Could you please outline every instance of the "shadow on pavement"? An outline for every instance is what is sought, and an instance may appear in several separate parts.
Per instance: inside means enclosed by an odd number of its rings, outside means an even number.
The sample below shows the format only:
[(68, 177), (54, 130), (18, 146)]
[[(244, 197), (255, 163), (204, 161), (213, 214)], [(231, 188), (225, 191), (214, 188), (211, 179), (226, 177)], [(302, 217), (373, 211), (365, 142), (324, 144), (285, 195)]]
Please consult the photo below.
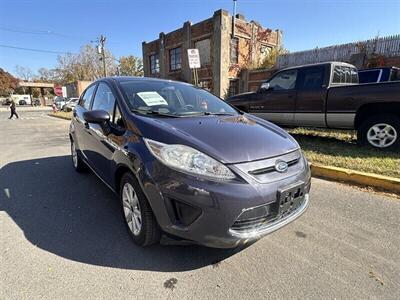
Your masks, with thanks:
[(117, 268), (173, 272), (189, 270), (203, 267), (220, 261), (240, 251), (240, 249), (215, 249), (198, 246), (163, 246), (157, 245), (145, 248), (141, 248), (135, 245), (128, 234), (121, 213), (119, 203), (115, 195), (92, 173), (78, 174), (73, 170), (69, 156), (60, 156), (9, 163), (0, 170), (0, 210), (6, 212), (22, 230), (26, 238), (33, 244), (40, 248), (65, 258), (84, 263)]

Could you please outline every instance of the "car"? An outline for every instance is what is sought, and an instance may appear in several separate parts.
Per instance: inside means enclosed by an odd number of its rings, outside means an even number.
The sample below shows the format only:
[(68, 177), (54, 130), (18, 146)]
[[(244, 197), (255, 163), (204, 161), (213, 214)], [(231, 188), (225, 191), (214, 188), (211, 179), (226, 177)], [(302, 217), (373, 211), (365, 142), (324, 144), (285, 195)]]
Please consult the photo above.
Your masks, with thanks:
[(10, 105), (11, 103), (11, 99), (9, 98), (7, 98), (2, 101), (2, 105)]
[(380, 82), (395, 81), (399, 81), (400, 79), (400, 68), (396, 67), (380, 67), (378, 68), (374, 68), (364, 69), (358, 70), (359, 82), (360, 83), (373, 83)]
[(54, 99), (54, 101), (55, 105), (58, 110), (61, 110), (64, 105), (66, 104), (67, 100), (65, 97), (57, 96)]
[(258, 116), (282, 126), (295, 126), (353, 130), (357, 130), (357, 140), (360, 145), (377, 149), (395, 151), (400, 148), (400, 81), (363, 84), (359, 84), (356, 66), (341, 62), (327, 62), (293, 67), (278, 71), (270, 79), (263, 83), (258, 91), (233, 96), (226, 99), (228, 103), (244, 111)]
[(87, 87), (76, 106), (70, 126), (71, 153), (73, 166), (78, 173), (90, 168), (119, 198), (122, 215), (129, 233), (137, 245), (144, 246), (160, 242), (161, 234), (181, 240), (216, 248), (232, 248), (249, 243), (293, 221), (303, 214), (309, 203), (309, 193), (311, 185), (310, 167), (297, 142), (287, 132), (275, 125), (257, 117), (241, 112), (205, 90), (186, 83), (150, 78), (124, 77), (102, 78)]
[(12, 95), (11, 97), (14, 101), (16, 104), (21, 105), (31, 105), (31, 95)]
[(68, 112), (72, 111), (75, 107), (79, 99), (80, 98), (69, 98), (68, 100), (62, 108), (63, 111)]

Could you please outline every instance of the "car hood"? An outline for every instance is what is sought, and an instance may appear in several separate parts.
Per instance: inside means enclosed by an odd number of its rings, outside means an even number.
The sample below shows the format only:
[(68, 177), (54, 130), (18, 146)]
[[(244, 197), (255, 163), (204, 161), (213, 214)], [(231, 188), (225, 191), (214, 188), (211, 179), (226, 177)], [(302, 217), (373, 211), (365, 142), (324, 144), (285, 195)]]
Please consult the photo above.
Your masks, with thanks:
[[(297, 143), (286, 131), (271, 123), (250, 115), (249, 114), (234, 116), (209, 116), (193, 117), (171, 118), (141, 118), (148, 125), (141, 128), (143, 136), (157, 141), (169, 144), (185, 144), (205, 153), (225, 163), (231, 163), (246, 162), (281, 155), (299, 148)], [(155, 126), (159, 128), (150, 128)]]

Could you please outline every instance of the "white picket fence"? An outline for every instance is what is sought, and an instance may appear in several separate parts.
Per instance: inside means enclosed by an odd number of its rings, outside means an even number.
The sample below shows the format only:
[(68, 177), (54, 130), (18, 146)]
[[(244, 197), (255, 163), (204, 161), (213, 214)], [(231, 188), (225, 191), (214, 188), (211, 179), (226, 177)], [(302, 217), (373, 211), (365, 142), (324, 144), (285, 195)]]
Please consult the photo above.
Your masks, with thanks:
[(369, 55), (374, 53), (386, 56), (400, 56), (400, 34), (397, 35), (389, 36), (388, 37), (376, 38), (364, 41), (332, 46), (297, 52), (285, 54), (278, 57), (277, 62), (277, 67), (280, 68), (306, 64), (330, 61), (342, 61), (349, 62), (352, 55), (363, 52)]

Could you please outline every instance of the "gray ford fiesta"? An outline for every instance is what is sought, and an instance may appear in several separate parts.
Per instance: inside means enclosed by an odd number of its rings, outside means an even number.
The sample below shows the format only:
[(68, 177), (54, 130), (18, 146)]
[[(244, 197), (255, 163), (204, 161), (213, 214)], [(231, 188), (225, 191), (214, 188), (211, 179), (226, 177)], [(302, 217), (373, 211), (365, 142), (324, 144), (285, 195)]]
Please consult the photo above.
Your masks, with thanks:
[(309, 203), (310, 175), (309, 166), (296, 141), (282, 129), (268, 122), (237, 110), (209, 92), (185, 83), (147, 78), (114, 77), (99, 80), (90, 85), (81, 96), (75, 109), (70, 127), (71, 150), (73, 166), (79, 172), (90, 169), (111, 189), (117, 194), (121, 203), (121, 210), (129, 233), (136, 244), (144, 246), (159, 242), (162, 234), (175, 238), (212, 247), (231, 248), (247, 243), (280, 228), (299, 217), (306, 209)]

